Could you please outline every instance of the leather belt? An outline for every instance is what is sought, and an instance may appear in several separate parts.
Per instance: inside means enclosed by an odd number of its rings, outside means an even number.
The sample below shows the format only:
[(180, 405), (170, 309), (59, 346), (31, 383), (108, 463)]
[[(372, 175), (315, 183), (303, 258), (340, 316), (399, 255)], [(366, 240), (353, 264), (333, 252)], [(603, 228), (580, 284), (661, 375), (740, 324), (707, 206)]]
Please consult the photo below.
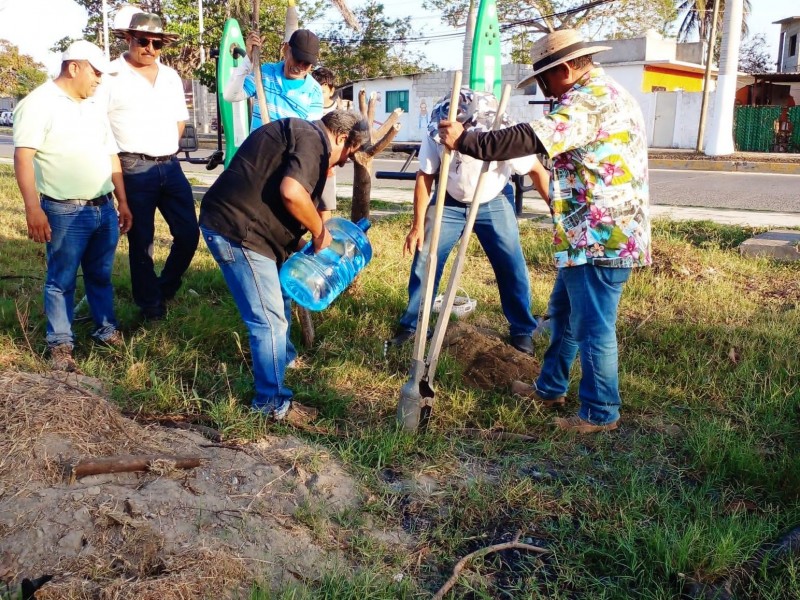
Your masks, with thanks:
[(124, 156), (131, 157), (151, 162), (168, 162), (176, 158), (176, 154), (165, 155), (161, 156), (151, 156), (146, 154), (140, 153), (123, 152), (119, 152), (119, 156), (123, 157)]
[(43, 195), (41, 196), (42, 200), (45, 200), (58, 203), (78, 205), (81, 206), (103, 206), (111, 200), (111, 194), (109, 193), (93, 199), (58, 199)]

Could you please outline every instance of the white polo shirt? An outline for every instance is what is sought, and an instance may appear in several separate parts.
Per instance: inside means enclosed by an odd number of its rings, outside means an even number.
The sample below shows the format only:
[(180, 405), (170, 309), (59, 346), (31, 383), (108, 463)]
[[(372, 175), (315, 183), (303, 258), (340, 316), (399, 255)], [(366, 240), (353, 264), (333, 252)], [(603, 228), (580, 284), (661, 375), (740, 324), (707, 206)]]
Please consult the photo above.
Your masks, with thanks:
[(115, 188), (111, 179), (111, 156), (118, 152), (103, 105), (93, 97), (79, 101), (72, 98), (52, 80), (38, 87), (19, 103), (14, 112), (13, 138), (14, 146), (36, 150), (33, 161), (36, 186), (39, 193), (59, 200), (74, 199), (93, 199), (110, 192)]
[[(447, 193), (456, 200), (468, 204), (472, 202), (483, 163), (483, 161), (464, 155), (458, 152), (453, 152), (447, 180)], [(485, 203), (497, 197), (513, 174), (525, 174), (529, 173), (538, 160), (535, 155), (532, 155), (499, 162), (491, 161), (482, 195), (478, 203)], [(430, 175), (435, 175), (439, 172), (443, 147), (435, 142), (430, 136), (424, 135), (419, 154), (419, 170)]]
[(158, 62), (158, 72), (154, 85), (133, 69), (121, 55), (112, 63), (118, 70), (117, 77), (103, 83), (102, 97), (106, 100), (109, 120), (120, 151), (145, 154), (152, 156), (163, 156), (177, 153), (179, 144), (177, 124), (189, 118), (181, 79), (175, 70)]

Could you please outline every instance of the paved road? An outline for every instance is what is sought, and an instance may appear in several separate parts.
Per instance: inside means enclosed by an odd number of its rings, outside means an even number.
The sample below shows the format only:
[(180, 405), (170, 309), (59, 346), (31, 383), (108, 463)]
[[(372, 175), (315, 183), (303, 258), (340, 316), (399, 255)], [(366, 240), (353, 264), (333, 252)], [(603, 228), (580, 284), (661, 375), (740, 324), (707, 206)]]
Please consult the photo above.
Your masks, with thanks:
[[(800, 213), (800, 175), (791, 175), (652, 169), (651, 174), (651, 200), (654, 205), (769, 211)], [(201, 181), (210, 181), (221, 172), (221, 167), (208, 172), (203, 165), (184, 164), (185, 171)], [(413, 181), (382, 180), (373, 179), (373, 187), (407, 189), (410, 203)], [(398, 171), (404, 161), (382, 159), (374, 161), (374, 171)], [(346, 185), (352, 182), (352, 165), (347, 165), (337, 171), (337, 185)], [(0, 157), (10, 158), (13, 153), (10, 135), (0, 135)], [(196, 157), (207, 156), (211, 151), (202, 150), (192, 155)], [(408, 170), (415, 171), (418, 164), (414, 160)], [(530, 196), (535, 198), (535, 192), (530, 192)]]

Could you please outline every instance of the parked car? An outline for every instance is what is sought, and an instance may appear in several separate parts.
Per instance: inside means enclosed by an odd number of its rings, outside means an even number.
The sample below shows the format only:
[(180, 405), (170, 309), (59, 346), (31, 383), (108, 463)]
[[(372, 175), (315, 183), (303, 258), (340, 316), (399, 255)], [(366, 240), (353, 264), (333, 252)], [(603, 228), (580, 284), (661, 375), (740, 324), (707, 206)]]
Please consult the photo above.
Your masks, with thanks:
[(13, 113), (10, 111), (2, 111), (0, 114), (0, 125), (5, 126), (11, 126), (13, 123)]

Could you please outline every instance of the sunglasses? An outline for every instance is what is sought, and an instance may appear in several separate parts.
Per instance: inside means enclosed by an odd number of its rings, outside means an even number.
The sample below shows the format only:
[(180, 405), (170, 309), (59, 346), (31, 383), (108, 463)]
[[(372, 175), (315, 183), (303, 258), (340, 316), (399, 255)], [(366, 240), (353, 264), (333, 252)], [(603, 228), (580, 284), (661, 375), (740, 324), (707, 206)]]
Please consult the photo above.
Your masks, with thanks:
[(164, 45), (164, 41), (159, 39), (154, 39), (143, 37), (133, 37), (136, 43), (143, 48), (147, 48), (151, 43), (155, 51), (156, 50), (161, 50)]

